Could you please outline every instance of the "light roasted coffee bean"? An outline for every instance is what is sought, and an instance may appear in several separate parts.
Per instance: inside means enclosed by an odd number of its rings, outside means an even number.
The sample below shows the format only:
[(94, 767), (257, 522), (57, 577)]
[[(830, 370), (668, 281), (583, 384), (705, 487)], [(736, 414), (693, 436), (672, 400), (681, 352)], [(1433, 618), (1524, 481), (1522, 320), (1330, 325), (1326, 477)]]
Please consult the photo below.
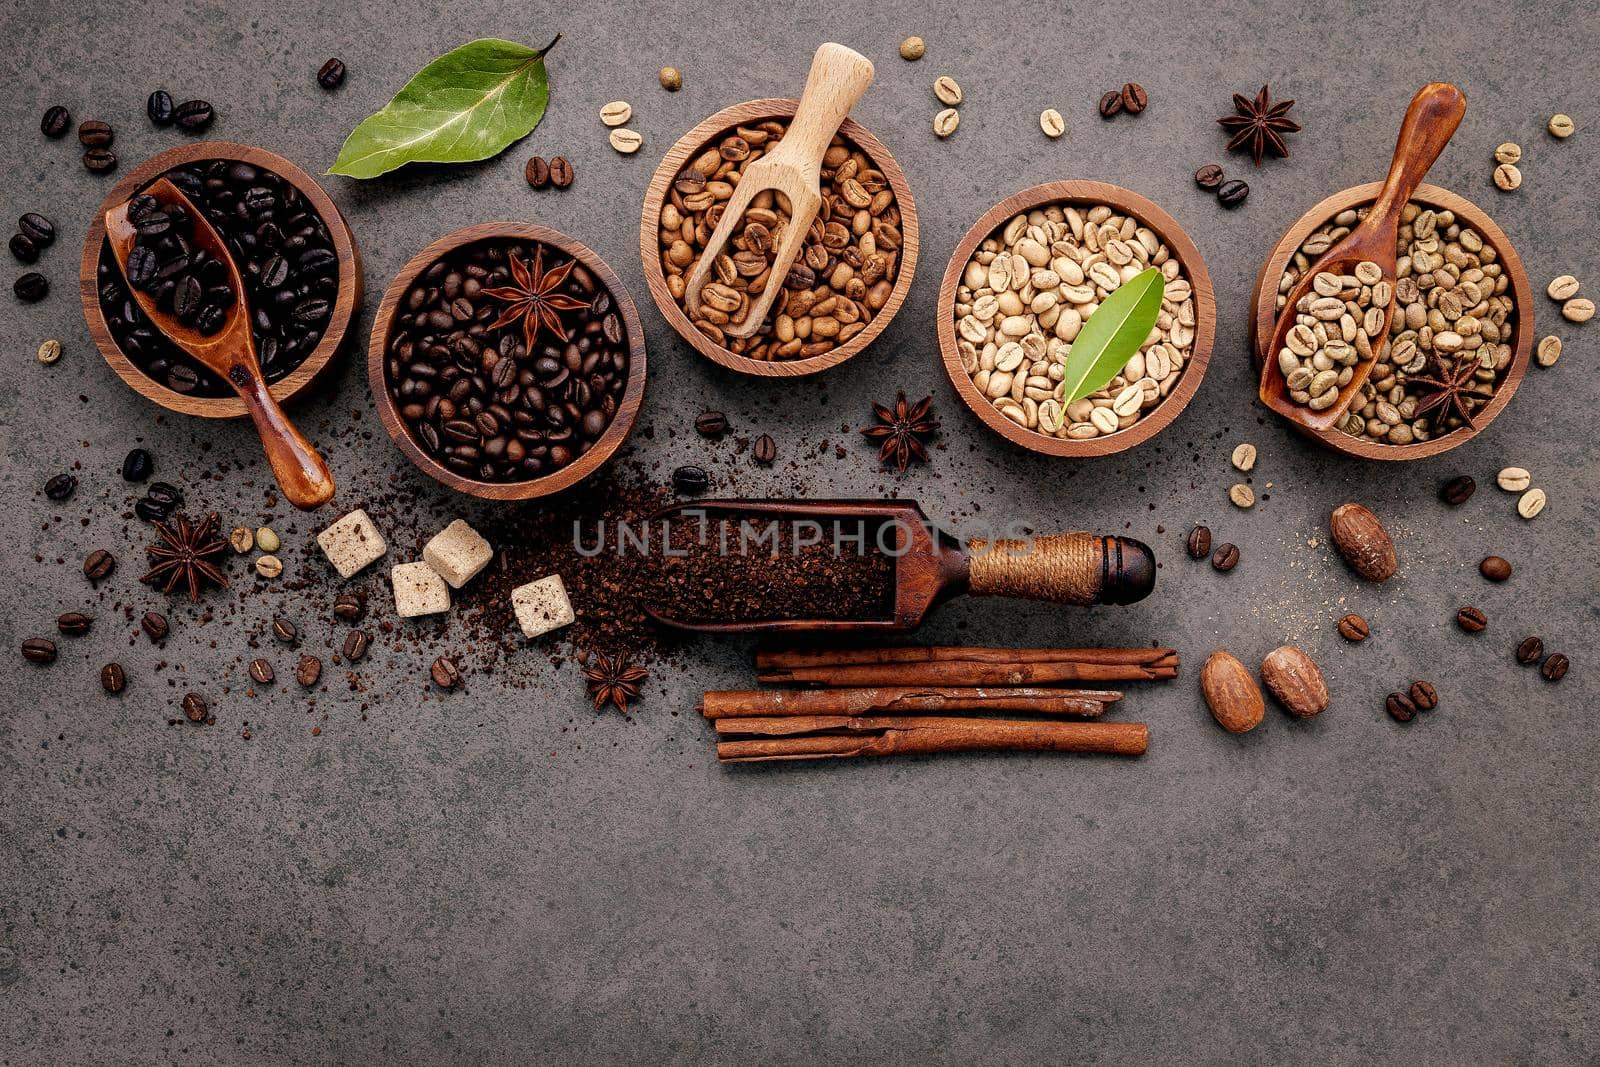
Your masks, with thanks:
[(1557, 335), (1548, 335), (1540, 340), (1536, 348), (1535, 354), (1536, 362), (1543, 367), (1553, 366), (1558, 360), (1562, 351), (1562, 341)]
[(925, 42), (920, 36), (909, 36), (902, 41), (899, 48), (899, 53), (902, 59), (908, 61), (916, 61), (922, 58), (925, 53)]
[(1571, 136), (1576, 128), (1573, 119), (1565, 114), (1558, 113), (1552, 116), (1547, 125), (1548, 132), (1553, 136), (1559, 139), (1565, 139)]
[(1583, 323), (1592, 319), (1595, 313), (1595, 304), (1587, 298), (1579, 297), (1566, 301), (1562, 308), (1562, 316), (1571, 321), (1577, 323)]
[(658, 80), (663, 89), (669, 92), (677, 92), (682, 88), (683, 80), (681, 72), (676, 68), (668, 66), (660, 69), (658, 73)]
[(1580, 288), (1580, 282), (1572, 275), (1562, 275), (1553, 279), (1547, 287), (1547, 295), (1556, 302), (1562, 302), (1568, 300), (1577, 295)]
[(942, 139), (951, 136), (957, 129), (960, 119), (959, 113), (953, 108), (947, 108), (937, 113), (933, 120), (933, 129), (936, 135)]
[(276, 555), (267, 554), (257, 558), (254, 565), (257, 572), (261, 577), (271, 579), (280, 576), (283, 572), (283, 565), (280, 559)]
[(1535, 487), (1527, 490), (1519, 499), (1517, 506), (1518, 513), (1522, 518), (1530, 520), (1540, 514), (1547, 504), (1547, 496), (1543, 489)]
[(963, 95), (961, 87), (954, 79), (947, 76), (939, 76), (933, 84), (933, 93), (938, 100), (948, 107), (954, 107), (962, 103)]
[(1496, 477), (1497, 485), (1503, 490), (1510, 492), (1523, 492), (1531, 486), (1531, 475), (1529, 471), (1523, 468), (1511, 466), (1500, 469)]
[(281, 540), (278, 534), (271, 527), (263, 526), (257, 529), (255, 535), (256, 543), (261, 550), (268, 553), (277, 552), (281, 546)]
[(618, 128), (612, 130), (609, 136), (611, 147), (621, 154), (632, 154), (638, 151), (642, 144), (642, 136), (635, 131), (625, 128)]
[(1045, 135), (1053, 139), (1061, 137), (1065, 131), (1065, 122), (1060, 112), (1053, 108), (1049, 108), (1040, 113), (1040, 126)]
[(1239, 483), (1232, 486), (1229, 491), (1229, 499), (1235, 506), (1245, 509), (1252, 507), (1255, 502), (1255, 495), (1250, 485)]
[(1519, 144), (1512, 142), (1504, 142), (1497, 147), (1493, 155), (1497, 164), (1518, 164), (1522, 157), (1522, 150)]
[(618, 127), (626, 124), (632, 116), (633, 110), (630, 104), (622, 100), (617, 100), (604, 104), (601, 108), (599, 114), (602, 123), (608, 127)]
[(255, 535), (253, 530), (246, 526), (237, 526), (230, 533), (229, 542), (234, 551), (239, 554), (246, 554), (254, 548), (255, 542)]
[(1257, 450), (1254, 445), (1247, 443), (1241, 443), (1233, 450), (1231, 461), (1234, 467), (1242, 472), (1248, 472), (1252, 470), (1257, 458)]
[(40, 363), (49, 365), (59, 360), (62, 353), (61, 343), (55, 339), (48, 339), (41, 343), (37, 351), (37, 358)]
[(1496, 186), (1502, 191), (1513, 191), (1520, 187), (1522, 180), (1522, 174), (1515, 164), (1499, 164), (1493, 174), (1493, 179)]

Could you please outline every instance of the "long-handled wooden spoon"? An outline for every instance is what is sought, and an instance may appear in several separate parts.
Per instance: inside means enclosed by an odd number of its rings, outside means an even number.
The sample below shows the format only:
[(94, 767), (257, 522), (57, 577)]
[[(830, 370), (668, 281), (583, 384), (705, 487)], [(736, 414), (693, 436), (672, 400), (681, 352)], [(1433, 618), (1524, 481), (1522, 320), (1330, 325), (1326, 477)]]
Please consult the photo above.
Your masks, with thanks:
[(1466, 98), (1459, 88), (1449, 83), (1430, 83), (1414, 96), (1403, 120), (1387, 179), (1363, 221), (1307, 269), (1290, 292), (1274, 329), (1261, 374), (1259, 394), (1263, 403), (1290, 420), (1317, 431), (1330, 429), (1341, 420), (1370, 373), (1377, 354), (1387, 342), (1395, 300), (1391, 298), (1383, 311), (1383, 329), (1370, 338), (1374, 358), (1364, 358), (1354, 365), (1353, 374), (1331, 405), (1319, 412), (1294, 401), (1278, 359), (1297, 320), (1297, 306), (1311, 290), (1318, 273), (1348, 274), (1363, 260), (1379, 265), (1383, 279), (1393, 286), (1397, 271), (1397, 236), (1401, 212), (1458, 127), (1466, 111)]
[(764, 190), (780, 193), (788, 198), (792, 216), (785, 225), (762, 293), (749, 307), (743, 320), (722, 328), (727, 337), (750, 337), (760, 329), (789, 272), (821, 204), (820, 171), (824, 154), (843, 120), (874, 78), (874, 66), (863, 56), (839, 44), (825, 43), (816, 51), (795, 116), (776, 147), (743, 172), (717, 226), (688, 279), (685, 291), (685, 303), (692, 316), (699, 313), (701, 292), (715, 264), (753, 198)]
[[(130, 284), (128, 288), (146, 315), (174, 345), (226, 380), (244, 401), (280, 488), (291, 503), (302, 509), (314, 508), (331, 498), (336, 490), (327, 463), (285, 415), (263, 377), (254, 346), (247, 295), (239, 270), (224, 241), (199, 209), (176, 187), (163, 177), (142, 191), (166, 206), (181, 206), (193, 222), (192, 243), (226, 266), (228, 283), (235, 297), (221, 328), (209, 336), (180, 321), (176, 315), (160, 307), (154, 294)], [(106, 235), (124, 275), (139, 232), (129, 217), (129, 204), (123, 204), (105, 213)]]

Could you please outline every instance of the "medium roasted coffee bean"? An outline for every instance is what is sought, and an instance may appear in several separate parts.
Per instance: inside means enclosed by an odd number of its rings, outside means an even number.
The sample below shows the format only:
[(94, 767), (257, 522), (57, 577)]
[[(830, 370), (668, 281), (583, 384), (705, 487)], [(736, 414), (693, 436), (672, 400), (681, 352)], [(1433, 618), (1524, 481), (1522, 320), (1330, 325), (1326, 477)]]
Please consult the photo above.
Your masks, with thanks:
[(1212, 554), (1211, 561), (1213, 567), (1220, 572), (1229, 572), (1237, 566), (1240, 558), (1240, 552), (1236, 545), (1228, 542), (1218, 546)]
[(1540, 673), (1546, 680), (1554, 682), (1563, 679), (1568, 672), (1570, 664), (1568, 657), (1560, 653), (1554, 653), (1545, 659), (1540, 668)]
[(343, 642), (342, 650), (344, 658), (349, 662), (357, 662), (365, 656), (369, 646), (370, 638), (366, 632), (359, 630), (351, 630)]
[(1233, 208), (1242, 204), (1249, 195), (1249, 185), (1242, 180), (1234, 179), (1225, 182), (1218, 187), (1217, 196), (1221, 205), (1227, 208)]
[(182, 698), (181, 707), (187, 719), (191, 722), (202, 723), (208, 719), (209, 711), (207, 703), (198, 693), (189, 692)]
[(1148, 95), (1145, 89), (1137, 83), (1130, 82), (1124, 85), (1120, 93), (1123, 110), (1130, 114), (1138, 115), (1148, 107)]
[(705, 411), (696, 417), (694, 425), (697, 432), (702, 436), (710, 438), (720, 437), (728, 428), (728, 419), (723, 413), (716, 411)]
[(672, 479), (674, 487), (679, 493), (690, 494), (704, 492), (709, 486), (709, 476), (704, 468), (694, 465), (684, 465), (673, 470)]
[(559, 189), (569, 188), (574, 179), (574, 169), (566, 157), (558, 156), (552, 158), (550, 162), (550, 180), (552, 185)]
[(337, 618), (347, 621), (357, 621), (364, 617), (366, 609), (366, 598), (362, 594), (347, 592), (339, 595), (334, 603), (333, 612)]
[(1123, 107), (1122, 94), (1118, 91), (1107, 91), (1100, 99), (1098, 105), (1099, 114), (1104, 119), (1108, 120), (1119, 114)]
[(115, 557), (105, 549), (95, 549), (86, 556), (83, 566), (83, 573), (93, 583), (97, 583), (110, 575), (115, 568), (116, 562)]
[(1439, 701), (1437, 690), (1430, 682), (1420, 680), (1413, 683), (1409, 691), (1409, 696), (1418, 711), (1430, 711), (1436, 709)]
[(40, 124), (41, 133), (45, 136), (54, 139), (64, 136), (69, 129), (71, 124), (70, 112), (64, 107), (57, 104), (48, 108), (43, 114)]
[(167, 637), (170, 631), (170, 627), (166, 618), (158, 612), (148, 610), (141, 618), (141, 628), (152, 643), (159, 643)]
[(33, 264), (39, 259), (39, 250), (37, 246), (32, 240), (22, 233), (17, 233), (10, 238), (8, 246), (14, 258), (25, 264)]
[(1520, 664), (1527, 665), (1537, 662), (1543, 657), (1544, 647), (1540, 638), (1536, 636), (1529, 636), (1518, 645), (1515, 651), (1515, 657)]
[(1494, 582), (1505, 582), (1512, 574), (1513, 569), (1508, 560), (1498, 556), (1487, 556), (1480, 562), (1479, 569), (1482, 576), (1487, 579)]
[(1196, 183), (1201, 189), (1214, 190), (1220, 186), (1226, 178), (1223, 169), (1215, 164), (1208, 164), (1198, 169), (1195, 174), (1194, 179)]
[(1487, 627), (1488, 619), (1484, 612), (1472, 605), (1460, 608), (1456, 615), (1456, 621), (1462, 630), (1473, 633), (1480, 632)]
[(98, 120), (86, 120), (78, 126), (78, 141), (87, 148), (101, 148), (110, 146), (114, 140), (114, 130), (108, 123)]
[(42, 300), (49, 293), (49, 282), (43, 275), (36, 272), (27, 272), (16, 279), (13, 286), (15, 296), (23, 302), (30, 303)]
[(320, 679), (322, 671), (322, 661), (316, 656), (309, 654), (302, 654), (299, 658), (295, 674), (296, 680), (301, 686), (309, 688), (315, 686)]
[(331, 91), (340, 87), (346, 78), (346, 66), (340, 58), (329, 58), (317, 72), (317, 81), (321, 88)]
[(114, 152), (107, 148), (92, 148), (85, 151), (82, 156), (82, 163), (89, 172), (102, 174), (111, 172), (116, 168), (118, 161)]
[(1358, 614), (1351, 613), (1344, 616), (1338, 622), (1338, 631), (1342, 637), (1351, 642), (1359, 642), (1364, 640), (1370, 635), (1370, 627), (1366, 620)]
[(1475, 492), (1476, 484), (1474, 479), (1467, 475), (1460, 475), (1444, 483), (1439, 489), (1439, 497), (1442, 502), (1451, 506), (1458, 506), (1466, 502)]
[(55, 644), (47, 638), (35, 638), (25, 639), (21, 645), (22, 656), (30, 662), (40, 665), (48, 665), (54, 663), (57, 657), (57, 650)]
[(50, 499), (56, 501), (63, 501), (69, 499), (75, 492), (79, 482), (76, 477), (69, 473), (60, 473), (47, 480), (44, 487), (44, 493)]
[(122, 693), (126, 687), (126, 676), (124, 670), (120, 664), (113, 662), (105, 664), (101, 669), (100, 680), (104, 691), (113, 695)]
[(434, 660), (430, 668), (430, 675), (434, 684), (440, 688), (448, 690), (461, 686), (462, 678), (460, 670), (453, 661), (444, 656), (440, 656)]
[(1388, 695), (1384, 704), (1389, 715), (1399, 722), (1408, 722), (1415, 716), (1417, 708), (1411, 698), (1406, 694), (1396, 692)]
[(147, 100), (147, 116), (153, 124), (163, 127), (171, 125), (175, 118), (175, 105), (173, 99), (169, 93), (161, 88), (150, 94)]
[(57, 621), (58, 631), (62, 634), (68, 636), (79, 636), (88, 632), (92, 624), (92, 618), (80, 612), (67, 612), (59, 616)]
[(769, 434), (761, 434), (756, 439), (752, 448), (752, 457), (756, 463), (763, 466), (772, 464), (775, 460), (777, 452), (775, 442)]
[(179, 127), (186, 132), (197, 133), (207, 129), (213, 122), (215, 114), (211, 104), (203, 100), (184, 101), (176, 106), (175, 119)]
[(299, 638), (298, 629), (294, 623), (281, 617), (276, 617), (271, 624), (271, 631), (275, 639), (281, 643), (293, 645)]
[(550, 168), (548, 163), (543, 157), (535, 155), (530, 157), (525, 165), (524, 173), (527, 184), (532, 188), (541, 189), (547, 186), (550, 181)]
[(1201, 525), (1196, 525), (1190, 532), (1186, 541), (1186, 551), (1191, 559), (1199, 560), (1205, 558), (1211, 553), (1212, 545), (1212, 534), (1208, 527)]
[(55, 240), (56, 230), (52, 221), (38, 212), (28, 212), (20, 216), (18, 223), (19, 231), (39, 248), (48, 247)]
[(136, 448), (129, 451), (124, 460), (121, 469), (121, 475), (124, 480), (131, 482), (142, 482), (148, 479), (154, 472), (153, 458), (149, 452), (142, 448)]
[(263, 658), (256, 658), (249, 663), (248, 671), (252, 680), (258, 684), (271, 684), (275, 678), (275, 672), (270, 662)]

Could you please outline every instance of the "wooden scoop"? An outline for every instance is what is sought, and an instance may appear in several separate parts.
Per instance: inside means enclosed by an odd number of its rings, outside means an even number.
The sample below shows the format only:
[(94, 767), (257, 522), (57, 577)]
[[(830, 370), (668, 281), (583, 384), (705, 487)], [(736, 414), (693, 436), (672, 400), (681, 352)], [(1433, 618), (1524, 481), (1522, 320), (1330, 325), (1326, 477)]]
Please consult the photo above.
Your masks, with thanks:
[[(165, 206), (180, 205), (193, 221), (192, 242), (225, 266), (235, 298), (221, 329), (208, 337), (158, 306), (155, 296), (129, 283), (129, 290), (145, 314), (172, 343), (229, 383), (243, 400), (258, 433), (279, 486), (292, 504), (303, 509), (314, 508), (332, 498), (335, 488), (328, 465), (303, 435), (291, 424), (270, 391), (260, 369), (253, 341), (247, 295), (237, 266), (223, 240), (198, 207), (164, 177), (142, 190)], [(126, 276), (128, 259), (134, 247), (138, 231), (128, 217), (129, 205), (125, 203), (105, 213), (106, 234), (117, 261)]]
[(1036, 536), (1029, 541), (969, 539), (965, 544), (932, 527), (917, 503), (908, 501), (714, 500), (676, 505), (655, 514), (652, 524), (704, 513), (707, 522), (715, 522), (723, 515), (778, 519), (863, 520), (893, 529), (882, 543), (894, 546), (894, 593), (892, 613), (881, 618), (843, 620), (802, 618), (720, 623), (683, 621), (658, 605), (646, 608), (661, 623), (684, 629), (707, 632), (903, 632), (916, 628), (934, 605), (961, 593), (1020, 597), (1074, 605), (1134, 603), (1151, 593), (1155, 580), (1155, 559), (1149, 547), (1133, 539), (1078, 532)]
[[(1322, 431), (1337, 426), (1370, 373), (1376, 358), (1363, 359), (1353, 366), (1354, 373), (1333, 404), (1318, 412), (1292, 400), (1278, 357), (1296, 320), (1296, 306), (1312, 288), (1315, 277), (1321, 272), (1348, 274), (1363, 260), (1379, 265), (1384, 280), (1393, 285), (1396, 279), (1396, 245), (1401, 212), (1458, 127), (1467, 107), (1462, 90), (1449, 83), (1430, 83), (1414, 96), (1403, 120), (1387, 179), (1364, 220), (1306, 270), (1290, 292), (1273, 332), (1261, 373), (1259, 395), (1263, 403), (1284, 417), (1313, 430)], [(1374, 357), (1386, 342), (1396, 300), (1391, 299), (1383, 311), (1382, 331), (1372, 339)]]
[(752, 336), (760, 329), (789, 272), (821, 204), (820, 173), (823, 156), (841, 123), (872, 81), (875, 72), (870, 60), (839, 44), (825, 43), (817, 49), (795, 116), (777, 146), (743, 172), (717, 226), (688, 279), (684, 301), (692, 317), (699, 314), (702, 289), (714, 265), (756, 194), (770, 190), (787, 196), (792, 216), (783, 229), (766, 285), (741, 322), (724, 327), (725, 336), (739, 338)]

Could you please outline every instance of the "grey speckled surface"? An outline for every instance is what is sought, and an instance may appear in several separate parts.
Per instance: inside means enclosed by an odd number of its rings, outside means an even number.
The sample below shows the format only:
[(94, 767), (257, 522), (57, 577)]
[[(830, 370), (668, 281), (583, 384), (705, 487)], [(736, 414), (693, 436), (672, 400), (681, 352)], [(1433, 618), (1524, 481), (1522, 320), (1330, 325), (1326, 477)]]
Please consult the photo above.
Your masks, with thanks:
[[(1224, 5), (739, 5), (485, 3), (71, 4), (45, 0), (0, 15), (0, 216), (42, 209), (64, 230), (43, 262), (57, 289), (35, 308), (1, 298), (0, 557), (10, 604), (0, 622), (0, 983), (0, 1063), (685, 1062), (1582, 1062), (1598, 1056), (1595, 904), (1597, 633), (1596, 326), (1570, 327), (1541, 295), (1532, 311), (1568, 342), (1557, 368), (1533, 371), (1493, 431), (1444, 458), (1405, 466), (1360, 465), (1318, 452), (1253, 406), (1243, 351), (1245, 299), (1261, 256), (1297, 213), (1333, 189), (1380, 176), (1409, 93), (1432, 77), (1461, 83), (1470, 112), (1433, 178), (1493, 211), (1526, 261), (1536, 289), (1565, 271), (1600, 289), (1596, 202), (1600, 37), (1588, 4)], [(216, 136), (260, 143), (320, 171), (346, 131), (438, 51), (478, 35), (542, 40), (559, 28), (551, 113), (527, 143), (482, 166), (404, 174), (365, 185), (329, 179), (367, 259), (369, 315), (392, 272), (435, 235), (489, 217), (539, 219), (588, 241), (625, 277), (648, 323), (653, 378), (633, 458), (657, 474), (696, 458), (734, 492), (904, 493), (956, 525), (975, 514), (1125, 532), (1155, 544), (1166, 564), (1156, 596), (1126, 611), (952, 604), (926, 630), (927, 639), (1176, 644), (1189, 666), (1176, 683), (1131, 694), (1122, 714), (1151, 723), (1152, 751), (1141, 761), (995, 756), (732, 771), (716, 766), (694, 692), (747, 679), (746, 645), (701, 643), (656, 671), (633, 721), (586, 712), (575, 671), (530, 648), (445, 700), (424, 687), (433, 649), (465, 652), (462, 626), (418, 626), (373, 652), (353, 694), (334, 670), (312, 698), (286, 679), (261, 699), (244, 696), (243, 665), (274, 612), (299, 618), (311, 647), (331, 647), (331, 579), (305, 545), (317, 522), (263, 506), (267, 475), (246, 428), (159, 417), (115, 379), (90, 346), (70, 281), (86, 220), (107, 186), (36, 130), (46, 103), (113, 121), (127, 163), (181, 140), (142, 119), (143, 96), (158, 85), (217, 102)], [(671, 335), (647, 300), (636, 252), (637, 207), (655, 159), (684, 129), (729, 102), (796, 91), (815, 43), (841, 39), (878, 61), (878, 81), (856, 111), (908, 171), (923, 218), (924, 259), (910, 303), (873, 351), (820, 381), (770, 389), (718, 373)], [(1153, 196), (1183, 223), (1207, 257), (1222, 313), (1213, 366), (1192, 408), (1160, 438), (1129, 455), (1076, 465), (1017, 455), (960, 410), (939, 368), (931, 321), (938, 274), (961, 232), (995, 200), (1037, 180), (1102, 178)], [(301, 589), (236, 587), (198, 612), (175, 604), (173, 638), (155, 651), (124, 620), (155, 602), (134, 580), (141, 533), (115, 466), (141, 438), (196, 504), (276, 524)], [(389, 520), (400, 553), (466, 506), (422, 481), (377, 429), (357, 349), (330, 390), (297, 413), (328, 451), (349, 506), (398, 488), (421, 502)], [(1250, 663), (1283, 640), (1300, 642), (1326, 665), (1335, 706), (1306, 725), (1278, 714), (1242, 740), (1213, 726), (1192, 680), (1203, 656), (1225, 644)], [(1299, 101), (1294, 159), (1261, 167), (1244, 210), (1226, 215), (1190, 184), (1193, 169), (1222, 155), (1215, 115), (1264, 81)], [(947, 428), (932, 468), (891, 479), (842, 431), (896, 386), (934, 394)], [(1405, 565), (1396, 581), (1364, 588), (1331, 556), (1321, 529), (1329, 506), (1356, 496), (1390, 519)], [(685, 431), (703, 401), (772, 430), (782, 458), (765, 472)], [(100, 620), (47, 671), (19, 662), (17, 642), (86, 605)], [(1242, 545), (1245, 562), (1226, 578), (1181, 558), (1180, 537), (1196, 519)], [(1383, 716), (1382, 694), (1422, 675), (1439, 684), (1444, 706), (1405, 730)], [(1530, 467), (1552, 504), (1530, 525), (1490, 482), (1508, 462)], [(566, 195), (531, 195), (519, 176), (529, 151), (572, 157), (579, 179)], [(1512, 663), (1511, 645), (1531, 631), (1574, 658), (1559, 687)], [(626, 159), (606, 148), (597, 106), (629, 98), (647, 147)], [(1227, 505), (1228, 452), (1241, 439), (1260, 446), (1254, 512)], [(1102, 124), (1094, 98), (1132, 76), (1155, 101), (1141, 120)], [(930, 82), (946, 72), (967, 88), (959, 135), (936, 142)], [(1490, 151), (1505, 138), (1526, 146), (1525, 186), (1509, 197), (1490, 186)], [(203, 731), (165, 724), (186, 688), (209, 694), (219, 721)], [(1433, 500), (1437, 481), (1465, 470), (1487, 487), (1458, 512)], [(47, 475), (76, 463), (84, 484), (73, 502), (52, 506), (38, 492)], [(76, 565), (97, 544), (125, 565), (95, 594)], [(121, 700), (100, 693), (95, 668), (115, 655), (134, 679)], [(1373, 640), (1347, 648), (1332, 623), (1351, 608), (1373, 621)], [(1473, 567), (1490, 550), (1517, 564), (1512, 582), (1490, 588)], [(313, 72), (336, 52), (352, 69), (340, 93), (318, 91)], [(1470, 600), (1493, 618), (1475, 639), (1449, 621)], [(1040, 138), (1035, 116), (1053, 104), (1070, 127), (1059, 143)], [(1564, 144), (1542, 133), (1553, 110), (1574, 114), (1580, 132)], [(908, 66), (894, 47), (910, 31), (928, 37), (928, 58)], [(687, 88), (670, 97), (654, 85), (663, 62), (683, 68)], [(819, 439), (846, 440), (847, 458), (799, 459)], [(68, 349), (54, 368), (32, 360), (47, 335)], [(1358, 74), (1324, 34), (1361, 42)]]

